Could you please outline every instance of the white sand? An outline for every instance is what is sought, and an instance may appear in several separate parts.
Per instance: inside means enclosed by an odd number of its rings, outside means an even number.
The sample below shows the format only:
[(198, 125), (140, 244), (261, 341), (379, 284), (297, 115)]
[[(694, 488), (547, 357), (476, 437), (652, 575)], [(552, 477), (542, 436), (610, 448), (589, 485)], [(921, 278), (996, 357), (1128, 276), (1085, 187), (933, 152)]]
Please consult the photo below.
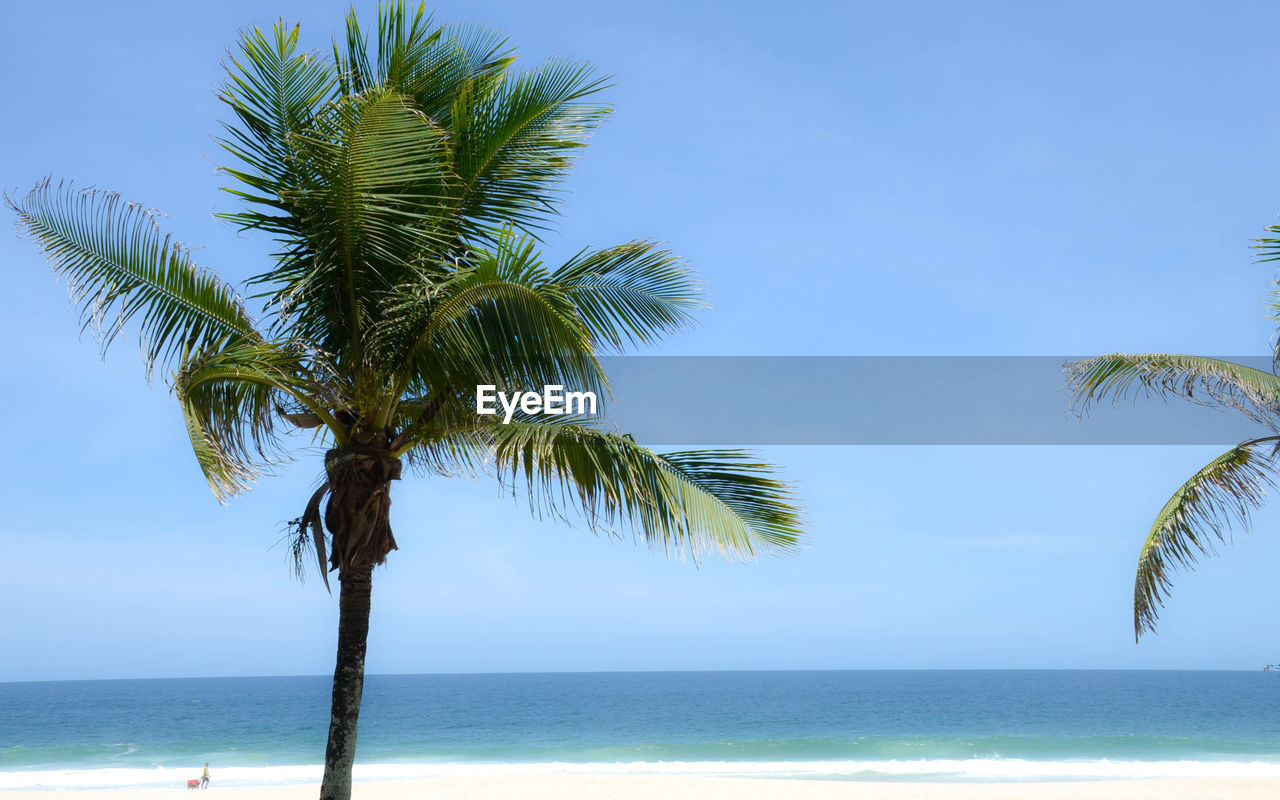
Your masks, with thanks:
[[(911, 800), (1121, 800), (1258, 800), (1280, 798), (1280, 779), (1247, 778), (1233, 779), (1160, 779), (1010, 783), (881, 782), (710, 777), (557, 775), (542, 774), (356, 783), (353, 800), (629, 800)], [(127, 798), (209, 800), (218, 797), (234, 800), (315, 800), (319, 787), (311, 785), (250, 788), (219, 788), (215, 786), (198, 794), (184, 789), (118, 790), (17, 790), (0, 792), (1, 800), (123, 800)]]

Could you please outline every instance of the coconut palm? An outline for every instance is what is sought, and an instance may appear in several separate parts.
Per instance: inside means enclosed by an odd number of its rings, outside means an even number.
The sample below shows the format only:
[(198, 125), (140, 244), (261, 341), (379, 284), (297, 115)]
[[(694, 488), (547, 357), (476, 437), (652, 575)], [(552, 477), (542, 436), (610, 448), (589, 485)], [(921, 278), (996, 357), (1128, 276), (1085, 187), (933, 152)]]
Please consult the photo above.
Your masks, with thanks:
[[(1112, 354), (1069, 363), (1066, 367), (1073, 406), (1083, 413), (1095, 402), (1109, 398), (1115, 403), (1130, 395), (1184, 398), (1192, 402), (1236, 411), (1264, 427), (1269, 434), (1240, 442), (1202, 467), (1180, 486), (1159, 512), (1140, 550), (1134, 588), (1133, 620), (1136, 640), (1156, 629), (1159, 611), (1172, 586), (1172, 574), (1179, 569), (1192, 570), (1200, 557), (1216, 555), (1216, 544), (1226, 542), (1233, 527), (1248, 530), (1250, 512), (1265, 502), (1267, 490), (1275, 485), (1280, 459), (1280, 337), (1273, 350), (1271, 371), (1221, 359), (1179, 354)], [(1280, 260), (1280, 238), (1258, 239), (1264, 261)], [(1273, 318), (1280, 319), (1280, 279), (1272, 299)], [(1270, 233), (1280, 236), (1280, 225), (1268, 229)]]
[(228, 77), (219, 93), (232, 115), (220, 140), (233, 162), (224, 169), (243, 208), (221, 216), (244, 229), (265, 232), (277, 243), (271, 265), (249, 281), (252, 304), (160, 230), (155, 213), (110, 193), (47, 180), (12, 205), (21, 231), (41, 245), (55, 272), (68, 282), (83, 325), (99, 333), (104, 349), (126, 329), (138, 331), (148, 372), (161, 370), (179, 401), (196, 459), (214, 494), (224, 502), (287, 458), (299, 438), (325, 448), (323, 482), (290, 524), (293, 553), (339, 579), (339, 630), (322, 798), (349, 798), (362, 691), (373, 572), (397, 546), (389, 515), (391, 488), (406, 465), (418, 475), (490, 475), (527, 493), (536, 512), (581, 515), (597, 531), (628, 529), (664, 552), (748, 557), (796, 548), (803, 529), (789, 489), (767, 464), (739, 450), (656, 452), (583, 416), (519, 415), (509, 423), (476, 413), (476, 386), (528, 389), (557, 384), (607, 397), (608, 385), (598, 356), (656, 342), (688, 325), (701, 303), (696, 283), (682, 261), (652, 241), (582, 251), (562, 265), (543, 264), (536, 237), (557, 215), (559, 185), (574, 155), (608, 111), (596, 99), (604, 83), (589, 66), (557, 60), (520, 72), (502, 39), (477, 28), (435, 26), (422, 11), (381, 5), (372, 43), (352, 13), (331, 58), (300, 50), (296, 26), (247, 31), (227, 63)]

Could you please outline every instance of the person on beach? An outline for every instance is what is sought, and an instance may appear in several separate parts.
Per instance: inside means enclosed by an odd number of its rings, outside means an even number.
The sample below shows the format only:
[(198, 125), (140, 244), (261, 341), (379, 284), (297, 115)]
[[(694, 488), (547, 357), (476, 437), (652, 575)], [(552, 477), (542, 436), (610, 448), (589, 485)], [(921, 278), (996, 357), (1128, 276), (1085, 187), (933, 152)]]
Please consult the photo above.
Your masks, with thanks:
[(201, 781), (201, 789), (207, 789), (210, 781), (209, 766), (207, 761), (204, 766)]

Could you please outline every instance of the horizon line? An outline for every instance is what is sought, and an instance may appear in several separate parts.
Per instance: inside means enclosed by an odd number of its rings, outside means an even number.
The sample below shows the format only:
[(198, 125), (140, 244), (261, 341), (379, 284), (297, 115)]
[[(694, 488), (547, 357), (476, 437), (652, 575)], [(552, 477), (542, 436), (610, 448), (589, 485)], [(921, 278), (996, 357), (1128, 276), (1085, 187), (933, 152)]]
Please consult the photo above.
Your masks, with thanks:
[[(923, 667), (919, 668), (806, 668), (784, 669), (644, 669), (513, 671), (437, 672), (406, 673), (402, 672), (368, 673), (365, 677), (459, 677), (573, 675), (778, 673), (826, 673), (849, 672), (869, 673), (900, 672), (1229, 672), (1249, 673), (1266, 671), (1261, 668), (1171, 667)], [(151, 681), (277, 679), (312, 678), (331, 680), (333, 675), (327, 673), (299, 674), (171, 676), (0, 680), (0, 685), (57, 683)]]

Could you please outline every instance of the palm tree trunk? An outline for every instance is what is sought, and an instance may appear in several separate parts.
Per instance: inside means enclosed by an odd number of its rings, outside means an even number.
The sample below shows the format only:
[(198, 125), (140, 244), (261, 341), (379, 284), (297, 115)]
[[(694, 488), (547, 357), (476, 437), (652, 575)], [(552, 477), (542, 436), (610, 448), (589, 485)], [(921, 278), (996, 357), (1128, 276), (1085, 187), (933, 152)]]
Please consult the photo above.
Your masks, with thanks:
[(353, 768), (357, 741), (357, 726), (363, 691), (367, 637), (369, 626), (372, 574), (373, 564), (351, 570), (341, 577), (340, 609), (337, 656), (333, 682), (331, 719), (320, 799), (325, 800), (350, 800)]

